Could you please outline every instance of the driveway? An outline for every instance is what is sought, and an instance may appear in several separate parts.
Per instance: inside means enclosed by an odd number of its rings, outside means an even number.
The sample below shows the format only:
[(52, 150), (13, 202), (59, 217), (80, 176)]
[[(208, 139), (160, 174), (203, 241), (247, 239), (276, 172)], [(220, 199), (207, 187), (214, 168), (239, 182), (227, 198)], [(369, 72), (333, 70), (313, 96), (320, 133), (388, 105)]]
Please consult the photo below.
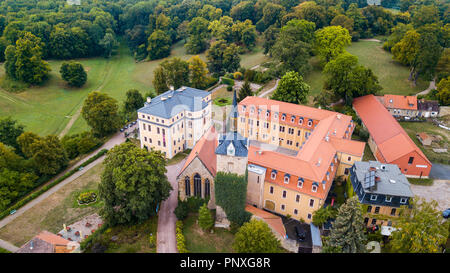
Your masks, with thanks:
[(157, 253), (177, 253), (176, 238), (176, 217), (174, 211), (178, 204), (178, 184), (176, 180), (176, 177), (183, 166), (185, 162), (185, 159), (180, 162), (176, 164), (172, 165), (166, 167), (167, 172), (166, 174), (171, 185), (173, 189), (170, 194), (169, 198), (161, 203), (158, 218), (157, 241)]
[(430, 172), (429, 177), (434, 179), (449, 180), (450, 180), (450, 166), (448, 165), (440, 164), (436, 163), (432, 163), (432, 167)]
[(414, 194), (420, 197), (425, 198), (426, 201), (436, 200), (438, 203), (438, 209), (443, 210), (450, 208), (450, 180), (434, 180), (433, 186), (423, 186), (411, 184), (411, 189)]

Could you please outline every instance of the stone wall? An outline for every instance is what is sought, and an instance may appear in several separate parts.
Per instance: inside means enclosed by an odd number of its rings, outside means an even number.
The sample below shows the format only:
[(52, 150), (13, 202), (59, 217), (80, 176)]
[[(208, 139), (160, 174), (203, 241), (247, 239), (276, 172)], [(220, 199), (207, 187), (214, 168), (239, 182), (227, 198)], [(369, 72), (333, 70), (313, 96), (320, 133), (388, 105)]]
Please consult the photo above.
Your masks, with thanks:
[[(240, 175), (245, 175), (247, 167), (247, 157), (242, 157), (223, 155), (217, 155), (217, 172), (223, 172), (228, 173), (226, 172), (234, 173)], [(230, 171), (230, 167), (231, 165), (231, 169)]]

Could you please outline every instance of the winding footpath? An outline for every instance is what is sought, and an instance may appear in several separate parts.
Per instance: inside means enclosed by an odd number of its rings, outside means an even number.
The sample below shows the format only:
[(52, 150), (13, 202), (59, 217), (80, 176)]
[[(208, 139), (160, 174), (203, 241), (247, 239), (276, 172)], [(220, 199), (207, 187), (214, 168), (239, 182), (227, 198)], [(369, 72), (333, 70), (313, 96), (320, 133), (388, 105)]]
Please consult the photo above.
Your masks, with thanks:
[(272, 92), (278, 87), (279, 81), (281, 79), (277, 79), (275, 85), (275, 86), (270, 89), (266, 91), (261, 94), (258, 95), (258, 97), (263, 97)]
[(174, 213), (175, 208), (178, 206), (178, 185), (176, 177), (183, 166), (186, 160), (186, 158), (180, 162), (166, 167), (167, 172), (166, 174), (169, 181), (173, 189), (172, 190), (168, 199), (162, 202), (158, 214), (157, 242), (157, 253), (177, 253), (176, 236), (176, 221), (177, 219)]

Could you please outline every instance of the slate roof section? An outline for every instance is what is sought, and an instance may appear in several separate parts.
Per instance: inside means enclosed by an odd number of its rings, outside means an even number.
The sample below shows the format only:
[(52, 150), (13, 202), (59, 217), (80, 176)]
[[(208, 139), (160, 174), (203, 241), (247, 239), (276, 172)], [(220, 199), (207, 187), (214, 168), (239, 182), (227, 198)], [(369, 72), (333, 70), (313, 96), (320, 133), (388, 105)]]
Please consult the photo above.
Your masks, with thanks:
[(148, 114), (156, 116), (163, 118), (170, 118), (175, 115), (185, 110), (192, 112), (200, 111), (205, 108), (209, 104), (202, 100), (211, 93), (209, 92), (189, 87), (182, 87), (176, 90), (170, 90), (152, 99), (150, 103), (146, 103), (144, 107), (141, 108), (137, 111), (140, 113)]
[(230, 143), (234, 143), (233, 144), (235, 151), (235, 156), (242, 157), (247, 157), (248, 153), (248, 139), (236, 132), (228, 132), (228, 133), (220, 135), (219, 139), (219, 143), (215, 151), (216, 154), (223, 155), (227, 155), (227, 149)]
[[(354, 164), (355, 168), (353, 171), (355, 174), (357, 179), (360, 183), (364, 183), (366, 173), (370, 172), (371, 167), (375, 168), (375, 177), (380, 178), (375, 182), (377, 186), (373, 189), (368, 188), (363, 190), (367, 193), (381, 194), (386, 195), (395, 196), (414, 197), (410, 184), (405, 175), (401, 173), (401, 172), (397, 165), (393, 164), (384, 164), (380, 162), (376, 161), (370, 161), (366, 162), (362, 161)], [(381, 170), (381, 165), (385, 165), (385, 170)]]

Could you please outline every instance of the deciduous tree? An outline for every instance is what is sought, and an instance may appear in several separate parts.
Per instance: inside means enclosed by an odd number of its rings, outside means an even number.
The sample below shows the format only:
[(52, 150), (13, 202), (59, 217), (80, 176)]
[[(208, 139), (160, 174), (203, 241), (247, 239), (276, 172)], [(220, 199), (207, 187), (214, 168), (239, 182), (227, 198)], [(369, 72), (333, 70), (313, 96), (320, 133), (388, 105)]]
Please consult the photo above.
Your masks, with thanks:
[(351, 37), (347, 29), (340, 26), (330, 26), (319, 30), (315, 34), (315, 49), (321, 60), (325, 64), (342, 53), (346, 47), (351, 43)]
[(303, 77), (296, 72), (290, 71), (285, 74), (281, 79), (278, 86), (273, 94), (272, 99), (292, 103), (299, 104), (303, 104), (307, 102), (307, 97), (310, 90), (310, 86), (304, 82)]
[(60, 68), (60, 72), (62, 79), (66, 81), (70, 86), (80, 87), (84, 85), (86, 83), (87, 79), (87, 74), (82, 64), (78, 62), (70, 61), (72, 62), (63, 62)]
[(0, 142), (10, 146), (16, 149), (17, 152), (20, 152), (20, 148), (18, 143), (17, 142), (17, 137), (19, 137), (24, 131), (24, 126), (20, 124), (18, 124), (16, 120), (14, 120), (10, 117), (6, 117), (1, 119), (0, 120)]
[(207, 82), (207, 75), (209, 71), (208, 71), (206, 63), (197, 55), (192, 57), (188, 60), (189, 65), (190, 81), (192, 87), (201, 89), (205, 87), (205, 85)]
[(91, 128), (94, 134), (102, 137), (112, 133), (116, 131), (120, 126), (120, 119), (118, 113), (118, 105), (116, 100), (108, 96), (107, 94), (95, 91), (90, 93), (84, 102), (82, 109), (82, 115), (83, 117)]
[(170, 55), (170, 38), (164, 31), (160, 30), (157, 30), (152, 33), (148, 39), (148, 46), (147, 50), (148, 52), (148, 56), (150, 60), (160, 59), (166, 57)]
[(235, 251), (239, 253), (276, 253), (280, 251), (281, 245), (279, 241), (272, 232), (272, 231), (265, 221), (253, 219), (243, 225), (236, 234), (232, 246)]
[(160, 151), (148, 151), (141, 149), (130, 143), (123, 143), (112, 148), (108, 153), (104, 163), (105, 167), (101, 177), (101, 182), (99, 185), (99, 196), (104, 202), (104, 206), (99, 213), (106, 222), (113, 225), (120, 224), (124, 224), (144, 221), (150, 217), (156, 215), (156, 208), (158, 204), (168, 198), (172, 188), (165, 175), (166, 169), (166, 160)]
[(437, 202), (433, 200), (430, 203), (422, 199), (417, 199), (411, 202), (412, 206), (410, 210), (406, 208), (402, 209), (398, 221), (394, 226), (398, 229), (393, 232), (389, 245), (394, 252), (409, 253), (437, 253), (442, 251), (442, 246), (445, 245), (449, 235), (449, 222), (444, 220), (441, 213), (437, 207)]

